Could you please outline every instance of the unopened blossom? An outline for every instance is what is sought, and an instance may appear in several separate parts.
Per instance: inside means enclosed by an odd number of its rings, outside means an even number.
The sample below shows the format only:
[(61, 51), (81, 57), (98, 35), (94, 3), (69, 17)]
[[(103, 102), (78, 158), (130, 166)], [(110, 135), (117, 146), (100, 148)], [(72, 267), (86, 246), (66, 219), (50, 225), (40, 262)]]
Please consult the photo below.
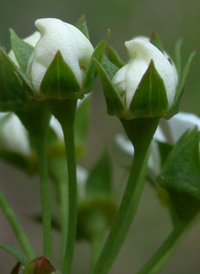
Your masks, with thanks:
[(79, 29), (72, 25), (64, 22), (58, 19), (52, 18), (45, 18), (36, 20), (35, 24), (38, 29), (41, 33), (41, 37), (36, 45), (28, 63), (27, 74), (30, 80), (31, 80), (36, 91), (40, 91), (40, 86), (44, 76), (48, 68), (52, 62), (57, 52), (60, 51), (61, 54), (64, 60), (71, 69), (74, 74), (77, 81), (81, 89), (84, 76), (84, 73), (89, 64), (93, 51), (93, 47), (90, 42)]

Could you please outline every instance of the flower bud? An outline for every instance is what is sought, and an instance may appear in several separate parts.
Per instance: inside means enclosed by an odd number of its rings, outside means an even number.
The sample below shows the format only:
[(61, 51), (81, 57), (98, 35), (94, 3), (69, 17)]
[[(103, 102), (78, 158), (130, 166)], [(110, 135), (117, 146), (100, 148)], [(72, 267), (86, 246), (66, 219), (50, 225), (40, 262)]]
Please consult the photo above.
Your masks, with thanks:
[(33, 83), (33, 85), (36, 91), (40, 91), (40, 86), (44, 76), (48, 68), (52, 62), (57, 52), (60, 51), (63, 59), (72, 71), (81, 89), (85, 70), (89, 63), (91, 56), (93, 52), (93, 48), (89, 40), (84, 36), (82, 32), (72, 25), (64, 22), (58, 19), (52, 18), (45, 18), (36, 20), (35, 25), (40, 30), (41, 34), (41, 38), (36, 45), (28, 63), (27, 74), (29, 78)]
[[(170, 62), (167, 54), (163, 53), (156, 47), (150, 42), (142, 37), (139, 37), (126, 42), (125, 41), (125, 45), (129, 52), (131, 58), (129, 63), (122, 67), (115, 75), (112, 81), (115, 88), (121, 97), (127, 109), (130, 109), (135, 96), (140, 90), (141, 84), (146, 85), (143, 92), (143, 96), (147, 98), (150, 97), (146, 105), (140, 102), (140, 107), (144, 109), (140, 111), (143, 113), (143, 117), (163, 116), (158, 113), (154, 113), (154, 109), (152, 116), (146, 111), (147, 106), (152, 105), (150, 106), (156, 109), (158, 107), (155, 102), (158, 101), (158, 96), (162, 96), (163, 100), (167, 99), (167, 107), (163, 105), (163, 108), (167, 108), (168, 111), (172, 106), (174, 102), (176, 91), (177, 84), (178, 80), (177, 73), (174, 65)], [(138, 118), (130, 114), (131, 118)], [(158, 92), (155, 96), (152, 92)], [(142, 98), (144, 102), (145, 100), (143, 98), (138, 97), (137, 100)], [(150, 72), (150, 67), (152, 65), (153, 68)], [(155, 86), (159, 90), (155, 91)], [(133, 109), (129, 111), (133, 113)], [(153, 90), (151, 90), (151, 86)]]

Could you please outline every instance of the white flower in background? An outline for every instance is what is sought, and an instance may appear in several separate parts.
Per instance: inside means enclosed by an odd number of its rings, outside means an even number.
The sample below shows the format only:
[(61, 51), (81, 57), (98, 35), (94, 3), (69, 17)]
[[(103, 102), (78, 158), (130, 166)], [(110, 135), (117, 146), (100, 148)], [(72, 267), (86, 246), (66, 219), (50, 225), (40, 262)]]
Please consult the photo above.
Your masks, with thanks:
[(60, 51), (64, 60), (72, 70), (81, 88), (85, 70), (88, 66), (94, 49), (89, 40), (84, 36), (82, 32), (72, 25), (64, 22), (58, 19), (52, 18), (45, 18), (36, 20), (35, 25), (39, 29), (41, 33), (41, 37), (36, 45), (28, 63), (27, 74), (29, 78), (33, 83), (34, 88), (39, 91), (42, 80), (47, 70), (54, 58), (57, 52)]
[(27, 131), (19, 119), (15, 114), (11, 113), (10, 114), (6, 113), (0, 113), (0, 121), (2, 121), (2, 119), (5, 119), (0, 129), (1, 138), (2, 146), (8, 149), (13, 152), (21, 154), (24, 156), (26, 156), (30, 155), (31, 149)]
[[(37, 43), (41, 36), (39, 31), (36, 31), (31, 35), (22, 40), (29, 44), (33, 46), (34, 48), (36, 44)], [(17, 61), (14, 53), (13, 50), (11, 50), (8, 55), (9, 55), (9, 56), (15, 64), (19, 67), (19, 65)]]
[[(167, 137), (161, 127), (159, 125), (153, 139), (151, 146), (151, 150), (148, 162), (148, 167), (151, 172), (156, 175), (160, 172), (161, 166), (160, 156), (158, 146), (156, 141), (162, 142), (166, 143), (166, 142), (170, 143), (175, 144), (178, 140), (183, 134), (186, 130), (191, 129), (196, 125), (199, 129), (200, 131), (200, 118), (197, 116), (193, 114), (189, 113), (179, 112), (179, 113), (172, 118), (172, 119), (165, 121), (167, 128)], [(120, 134), (119, 133), (116, 137), (116, 141), (120, 148), (121, 148), (127, 153), (130, 155), (134, 155), (134, 150), (132, 145), (130, 141), (124, 135)]]
[(148, 38), (144, 37), (137, 37), (125, 43), (130, 55), (130, 59), (129, 63), (124, 66), (117, 72), (112, 81), (112, 82), (122, 98), (127, 108), (129, 108), (130, 104), (143, 76), (147, 70), (152, 59), (156, 69), (158, 73), (163, 80), (168, 101), (168, 105), (169, 109), (173, 104), (176, 92), (177, 81), (178, 81), (176, 69), (175, 68), (168, 59), (169, 55), (164, 54), (156, 47), (148, 41)]

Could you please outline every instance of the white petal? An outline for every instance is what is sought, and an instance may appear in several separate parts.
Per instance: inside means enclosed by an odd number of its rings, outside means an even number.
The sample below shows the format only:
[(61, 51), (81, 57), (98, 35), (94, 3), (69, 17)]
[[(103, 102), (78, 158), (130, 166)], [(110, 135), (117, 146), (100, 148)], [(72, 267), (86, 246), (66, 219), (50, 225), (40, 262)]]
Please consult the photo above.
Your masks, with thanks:
[(196, 125), (200, 130), (200, 121), (199, 117), (193, 114), (189, 113), (180, 112), (167, 122), (169, 128), (173, 143), (176, 143), (177, 141), (186, 130), (192, 128)]

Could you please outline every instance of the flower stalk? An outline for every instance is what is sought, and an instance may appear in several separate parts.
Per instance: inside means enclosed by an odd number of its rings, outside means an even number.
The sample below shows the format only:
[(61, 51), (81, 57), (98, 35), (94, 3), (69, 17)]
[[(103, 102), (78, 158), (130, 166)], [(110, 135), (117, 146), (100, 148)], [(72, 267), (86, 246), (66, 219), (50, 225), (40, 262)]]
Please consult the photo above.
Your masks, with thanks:
[(72, 266), (74, 249), (76, 237), (77, 215), (77, 191), (76, 168), (76, 157), (75, 153), (74, 132), (74, 124), (76, 109), (77, 99), (70, 99), (61, 101), (56, 100), (52, 100), (51, 104), (52, 110), (53, 115), (57, 118), (61, 125), (63, 130), (64, 136), (67, 163), (68, 177), (68, 189), (68, 208), (69, 212), (68, 217), (68, 228), (66, 232), (67, 234), (67, 240), (65, 254), (61, 256), (64, 258), (62, 267), (61, 268), (62, 272), (67, 274), (71, 273), (71, 268)]

